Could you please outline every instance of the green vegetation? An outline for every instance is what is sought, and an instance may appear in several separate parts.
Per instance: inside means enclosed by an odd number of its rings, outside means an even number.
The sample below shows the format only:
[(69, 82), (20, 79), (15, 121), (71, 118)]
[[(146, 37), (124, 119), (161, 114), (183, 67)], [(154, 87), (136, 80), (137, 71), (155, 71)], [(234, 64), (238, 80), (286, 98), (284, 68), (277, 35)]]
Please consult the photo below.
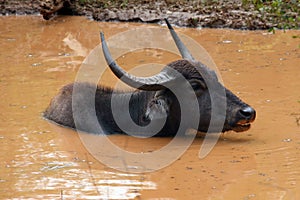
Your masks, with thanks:
[(300, 1), (298, 0), (268, 0), (270, 1), (262, 0), (242, 0), (242, 4), (245, 10), (251, 10), (253, 9), (257, 11), (261, 14), (263, 18), (265, 18), (269, 21), (271, 21), (274, 25), (274, 26), (271, 31), (274, 31), (274, 27), (281, 29), (299, 29), (300, 23), (300, 15), (299, 17), (300, 9)]
[[(253, 13), (257, 13), (262, 20), (273, 24), (269, 31), (273, 32), (277, 29), (300, 29), (300, 0), (225, 0), (221, 1), (211, 0), (195, 0), (192, 2), (199, 2), (203, 5), (208, 6), (208, 5), (213, 6), (223, 5), (227, 5), (234, 4), (239, 5), (238, 8), (242, 10), (248, 11)], [(180, 0), (183, 1), (188, 2), (188, 0)]]

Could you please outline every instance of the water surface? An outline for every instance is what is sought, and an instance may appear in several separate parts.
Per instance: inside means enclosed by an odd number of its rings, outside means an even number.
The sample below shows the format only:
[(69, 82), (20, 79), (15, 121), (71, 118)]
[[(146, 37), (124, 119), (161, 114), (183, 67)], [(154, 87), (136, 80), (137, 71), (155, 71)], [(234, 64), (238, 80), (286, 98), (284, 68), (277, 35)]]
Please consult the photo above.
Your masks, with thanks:
[[(99, 31), (103, 30), (108, 37), (123, 31), (137, 27), (148, 27), (153, 25), (126, 23), (105, 23), (90, 21), (82, 17), (59, 17), (50, 21), (43, 21), (40, 16), (20, 16), (18, 17), (0, 17), (0, 38), (1, 42), (0, 53), (0, 76), (1, 106), (0, 121), (0, 199), (7, 199), (130, 199), (300, 199), (300, 163), (300, 85), (300, 37), (300, 31), (276, 31), (276, 34), (270, 34), (265, 31), (243, 31), (216, 29), (177, 29), (198, 42), (207, 50), (217, 65), (225, 85), (244, 100), (255, 108), (258, 114), (253, 126), (249, 131), (241, 133), (228, 132), (223, 135), (211, 153), (204, 159), (199, 159), (198, 154), (203, 138), (197, 138), (181, 158), (171, 165), (156, 172), (142, 174), (126, 173), (111, 169), (100, 163), (89, 154), (80, 141), (75, 131), (54, 125), (44, 120), (40, 115), (48, 105), (51, 99), (62, 86), (75, 80), (76, 74), (82, 62), (89, 52), (99, 44)], [(110, 139), (121, 147), (134, 152), (152, 151), (169, 142), (170, 138), (153, 138), (146, 140), (117, 135)], [(132, 56), (126, 56), (117, 60), (127, 69), (136, 63), (155, 61), (164, 64), (178, 58), (176, 55), (150, 51), (141, 51)], [(113, 82), (113, 76), (105, 76), (106, 83)]]

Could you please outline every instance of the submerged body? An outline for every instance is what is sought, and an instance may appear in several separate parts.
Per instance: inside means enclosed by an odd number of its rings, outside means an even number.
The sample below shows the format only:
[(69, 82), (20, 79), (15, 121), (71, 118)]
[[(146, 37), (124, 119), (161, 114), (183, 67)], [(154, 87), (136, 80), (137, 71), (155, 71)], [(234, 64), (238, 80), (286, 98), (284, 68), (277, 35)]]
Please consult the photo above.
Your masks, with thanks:
[[(132, 119), (137, 125), (142, 126), (148, 125), (150, 121), (144, 116), (147, 110), (148, 102), (155, 96), (155, 92), (136, 91), (133, 95), (132, 92), (114, 91), (110, 88), (100, 86), (96, 86), (89, 83), (71, 83), (62, 88), (57, 96), (53, 98), (49, 106), (44, 113), (44, 117), (61, 125), (87, 132), (91, 132), (94, 133), (99, 131), (93, 130), (96, 124), (90, 124), (93, 120), (95, 112), (97, 117), (97, 121), (101, 126), (105, 134), (124, 133), (122, 129), (116, 123), (112, 112), (111, 103), (112, 94), (117, 95), (120, 101), (119, 109), (126, 111), (127, 106), (125, 101), (121, 100), (129, 95), (131, 98), (129, 105), (129, 111)], [(176, 133), (177, 126), (170, 128), (170, 122), (168, 122), (160, 132), (155, 136), (170, 136), (174, 132)], [(78, 88), (76, 89), (81, 89), (82, 91), (77, 98), (82, 98), (82, 101), (76, 101), (80, 105), (72, 105), (73, 86)], [(82, 120), (75, 127), (75, 123), (73, 115), (73, 109), (80, 108), (80, 111)], [(95, 105), (84, 97), (89, 96), (95, 94)], [(174, 121), (177, 125), (180, 123)], [(134, 131), (138, 133), (138, 130)]]

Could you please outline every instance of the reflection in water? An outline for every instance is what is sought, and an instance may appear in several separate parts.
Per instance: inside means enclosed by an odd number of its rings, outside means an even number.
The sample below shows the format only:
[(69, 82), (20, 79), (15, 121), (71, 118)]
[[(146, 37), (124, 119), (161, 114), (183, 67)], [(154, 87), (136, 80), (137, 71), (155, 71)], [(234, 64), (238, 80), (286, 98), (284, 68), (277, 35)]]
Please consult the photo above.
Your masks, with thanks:
[[(40, 145), (30, 139), (27, 134), (20, 134), (20, 139), (23, 140), (23, 145), (18, 151), (11, 163), (6, 167), (10, 169), (14, 169), (15, 182), (14, 187), (21, 197), (34, 197), (35, 199), (56, 198), (61, 197), (64, 199), (133, 199), (140, 195), (140, 190), (151, 190), (156, 189), (156, 184), (141, 177), (140, 175), (128, 173), (121, 173), (113, 171), (100, 170), (92, 168), (93, 162), (88, 160), (80, 159), (75, 151), (70, 153), (63, 151), (59, 151), (52, 149), (54, 145), (55, 147), (54, 140), (49, 140), (48, 145)], [(45, 190), (48, 195), (27, 195), (32, 193), (32, 191), (37, 194), (44, 193)], [(72, 161), (69, 161), (71, 155)], [(49, 151), (45, 151), (45, 149), (49, 149)], [(87, 167), (83, 167), (83, 165), (87, 165)]]
[[(42, 167), (38, 173), (43, 176), (36, 176), (36, 173), (32, 173), (34, 177), (19, 177), (18, 181), (15, 185), (16, 190), (29, 193), (33, 191), (37, 194), (44, 191), (48, 191), (46, 197), (60, 197), (64, 199), (133, 199), (140, 195), (139, 190), (151, 190), (156, 189), (156, 184), (150, 181), (136, 180), (139, 175), (131, 174), (127, 174), (108, 172), (101, 170), (86, 171), (81, 169), (76, 169), (76, 164), (71, 162), (67, 163), (59, 163), (47, 163), (47, 166)], [(39, 197), (33, 197), (44, 199), (44, 195)], [(60, 189), (60, 194), (58, 191)]]
[[(1, 28), (0, 33), (0, 108), (0, 199), (132, 199), (136, 198), (147, 199), (299, 199), (300, 165), (300, 139), (297, 121), (300, 116), (300, 108), (299, 37), (292, 36), (300, 35), (299, 31), (276, 31), (276, 35), (266, 34), (262, 31), (257, 32), (207, 29), (200, 30), (192, 29), (183, 29), (177, 30), (192, 37), (206, 48), (218, 66), (227, 87), (247, 101), (257, 110), (258, 116), (251, 130), (243, 134), (226, 133), (206, 159), (199, 160), (198, 155), (202, 138), (197, 138), (184, 155), (173, 164), (161, 170), (147, 174), (122, 173), (108, 168), (97, 161), (84, 149), (75, 131), (52, 125), (42, 119), (41, 114), (52, 98), (62, 86), (73, 81), (83, 59), (99, 42), (99, 30), (103, 30), (108, 38), (112, 35), (138, 26), (145, 27), (152, 26), (148, 24), (120, 23), (101, 23), (87, 20), (81, 17), (59, 17), (49, 22), (43, 21), (38, 15), (26, 17), (0, 17)], [(179, 58), (172, 54), (161, 51), (145, 50), (119, 58), (118, 62), (128, 70), (137, 64), (158, 63), (163, 64)], [(125, 136), (113, 136), (109, 138), (117, 145), (129, 151), (138, 152), (154, 151), (166, 143), (167, 139), (155, 138), (145, 141)], [(116, 81), (108, 71), (102, 79), (108, 86)]]
[(64, 43), (75, 53), (72, 53), (76, 56), (83, 56), (83, 57), (87, 56), (87, 54), (88, 50), (84, 47), (82, 45), (78, 40), (76, 40), (72, 34), (73, 33), (68, 33), (66, 37), (63, 40)]

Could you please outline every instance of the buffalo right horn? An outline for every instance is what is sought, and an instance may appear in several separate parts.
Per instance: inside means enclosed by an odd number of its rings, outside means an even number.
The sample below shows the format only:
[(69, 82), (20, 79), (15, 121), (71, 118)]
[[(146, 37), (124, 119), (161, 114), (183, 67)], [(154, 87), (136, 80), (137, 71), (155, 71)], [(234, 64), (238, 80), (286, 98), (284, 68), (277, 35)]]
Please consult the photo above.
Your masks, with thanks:
[(194, 61), (194, 59), (190, 52), (189, 51), (180, 39), (176, 32), (175, 32), (173, 28), (166, 18), (165, 17), (165, 21), (168, 27), (173, 39), (175, 42), (178, 49), (179, 50), (182, 57), (182, 58), (190, 61)]

